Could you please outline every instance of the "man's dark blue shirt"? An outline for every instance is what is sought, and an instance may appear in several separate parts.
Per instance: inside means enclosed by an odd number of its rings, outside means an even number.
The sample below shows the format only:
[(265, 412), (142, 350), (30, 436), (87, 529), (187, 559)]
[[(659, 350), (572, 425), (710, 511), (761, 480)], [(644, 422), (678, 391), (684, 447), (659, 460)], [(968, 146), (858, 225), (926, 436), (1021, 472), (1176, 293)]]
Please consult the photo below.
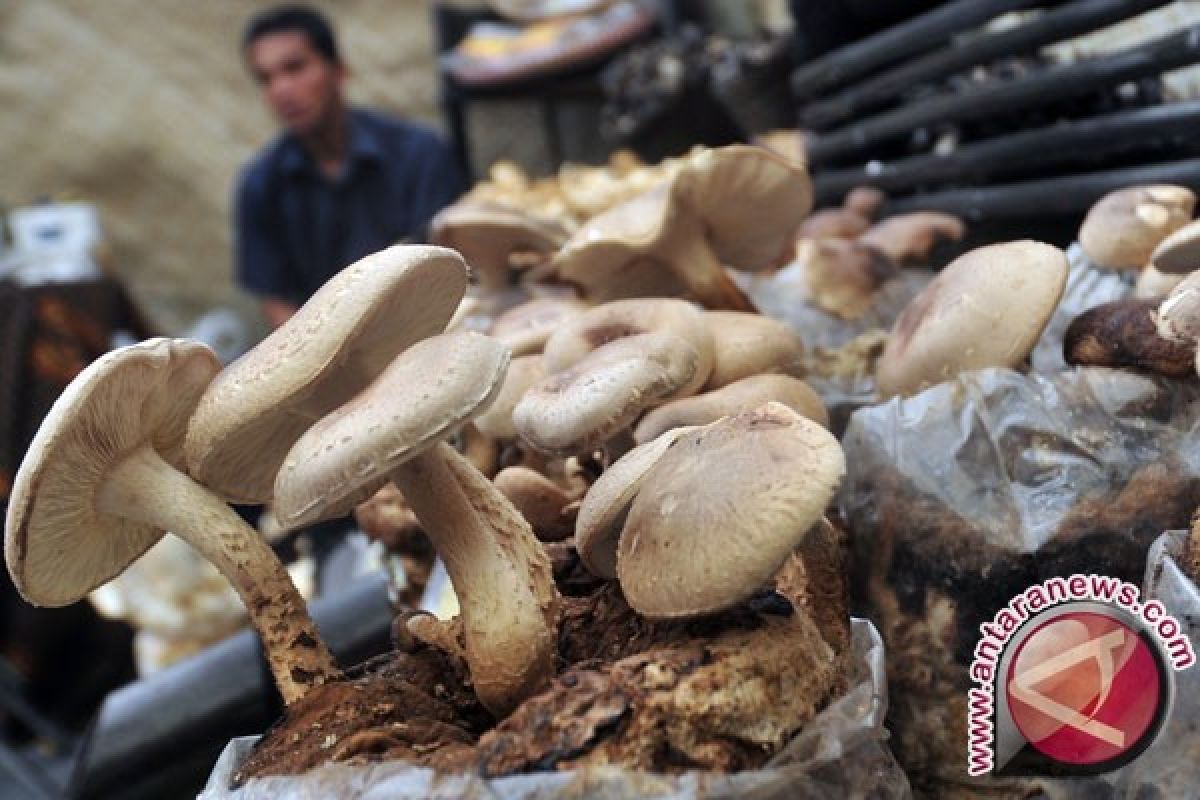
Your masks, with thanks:
[(401, 241), (422, 241), (432, 216), (455, 200), (464, 189), (462, 175), (448, 146), (429, 129), (372, 112), (353, 109), (350, 114), (348, 155), (341, 173), (335, 178), (325, 177), (294, 135), (284, 133), (241, 171), (235, 198), (236, 278), (247, 291), (301, 305), (336, 272), (366, 255)]

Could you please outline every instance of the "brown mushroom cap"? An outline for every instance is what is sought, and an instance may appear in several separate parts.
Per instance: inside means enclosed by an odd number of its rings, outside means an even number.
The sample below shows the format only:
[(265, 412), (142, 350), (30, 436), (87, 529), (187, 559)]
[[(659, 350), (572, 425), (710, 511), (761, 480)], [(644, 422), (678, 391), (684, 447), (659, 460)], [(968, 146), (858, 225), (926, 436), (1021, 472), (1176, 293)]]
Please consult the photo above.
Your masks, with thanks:
[(1079, 242), (1088, 259), (1099, 266), (1114, 269), (1140, 269), (1150, 261), (1156, 247), (1170, 234), (1184, 226), (1191, 220), (1196, 196), (1186, 187), (1170, 185), (1131, 186), (1111, 192), (1095, 203), (1087, 213), (1078, 234)]
[(1180, 341), (1160, 336), (1156, 328), (1156, 310), (1159, 301), (1152, 299), (1127, 298), (1094, 307), (1077, 316), (1066, 329), (1063, 342), (1064, 359), (1067, 364), (1078, 365), (1136, 368), (1171, 377), (1182, 378), (1194, 373), (1196, 341)]
[(122, 572), (163, 536), (163, 530), (135, 519), (104, 513), (92, 500), (115, 463), (141, 446), (152, 445), (166, 462), (182, 470), (182, 446), (188, 419), (208, 384), (221, 368), (216, 356), (202, 344), (181, 340), (154, 339), (104, 355), (79, 374), (57, 400), (31, 442), (15, 480), (7, 510), (5, 556), (15, 587), (31, 603), (46, 606), (67, 606)]
[(880, 395), (912, 394), (964, 371), (991, 366), (1015, 367), (1028, 356), (1062, 296), (1068, 271), (1067, 259), (1060, 249), (1040, 242), (1025, 240), (979, 247), (955, 259), (907, 306), (898, 319), (876, 368)]
[(528, 391), (514, 409), (513, 420), (520, 437), (537, 450), (549, 454), (566, 456), (594, 449), (624, 429), (647, 407), (662, 402), (693, 382), (699, 358), (694, 349), (679, 337), (666, 333), (648, 333), (616, 339), (594, 350), (568, 369), (551, 375)]
[(540, 473), (522, 466), (513, 466), (502, 470), (493, 478), (496, 487), (526, 519), (539, 539), (546, 542), (561, 541), (572, 534), (576, 518), (574, 505), (582, 496), (586, 486), (581, 480), (571, 487), (561, 486)]
[(581, 561), (587, 569), (597, 576), (609, 579), (616, 579), (617, 545), (628, 509), (641, 486), (643, 477), (681, 435), (695, 428), (678, 427), (630, 450), (606, 469), (587, 491), (578, 511), (575, 528), (575, 545)]
[(554, 298), (535, 298), (512, 308), (497, 316), (488, 334), (508, 345), (514, 358), (541, 352), (547, 339), (568, 320), (586, 309), (580, 301), (572, 299)]
[(691, 303), (673, 298), (634, 298), (610, 302), (590, 309), (563, 322), (546, 342), (543, 352), (545, 371), (551, 374), (560, 372), (576, 364), (597, 348), (624, 337), (648, 333), (669, 333), (687, 343), (697, 356), (696, 368), (691, 381), (679, 389), (676, 396), (684, 396), (698, 391), (713, 370), (715, 341), (704, 312)]
[(210, 384), (189, 425), (186, 444), (188, 469), (196, 479), (231, 501), (253, 503), (270, 501), (272, 484), (287, 452), (310, 424), (344, 403), (373, 380), (394, 357), (415, 342), (442, 331), (452, 317), (466, 289), (467, 266), (456, 252), (441, 247), (401, 245), (368, 256), (336, 274), (290, 319), (226, 369)]
[(470, 266), (479, 283), (487, 287), (496, 288), (506, 286), (514, 273), (510, 258), (517, 254), (537, 254), (548, 258), (568, 239), (568, 232), (556, 222), (536, 217), (523, 211), (492, 203), (459, 202), (440, 211), (430, 223), (430, 243), (458, 251)]
[(325, 519), (346, 514), (381, 488), (395, 468), (451, 435), (494, 399), (501, 386), (510, 360), (507, 349), (496, 340), (471, 331), (430, 336), (402, 352), (370, 385), (336, 412), (321, 419), (297, 440), (286, 457), (275, 483), (275, 512), (281, 524), (290, 531)]
[(958, 217), (938, 212), (914, 212), (888, 217), (875, 224), (858, 239), (861, 244), (874, 248), (896, 264), (923, 264), (937, 244), (944, 241), (959, 241), (965, 234), (965, 225)]
[(1158, 272), (1174, 275), (1183, 275), (1200, 269), (1200, 220), (1187, 223), (1162, 240), (1155, 248), (1150, 259), (1151, 264)]
[(874, 247), (862, 243), (838, 240), (808, 240), (798, 244), (796, 261), (803, 266), (805, 279), (811, 300), (818, 308), (847, 320), (859, 319), (869, 310), (880, 287), (899, 272), (899, 268), (885, 255)]
[(804, 345), (800, 338), (790, 327), (776, 319), (758, 314), (719, 311), (705, 312), (704, 317), (716, 346), (712, 369), (704, 386), (704, 391), (710, 391), (750, 376), (765, 373), (778, 373), (800, 376), (803, 372)]
[(481, 414), (475, 417), (474, 424), (483, 434), (498, 439), (512, 439), (518, 435), (513, 419), (513, 411), (526, 392), (546, 378), (542, 355), (530, 355), (513, 359), (509, 366), (502, 385), (494, 399)]
[(823, 515), (846, 469), (841, 446), (828, 430), (779, 404), (772, 403), (681, 435), (647, 473), (629, 511), (619, 543), (617, 569), (621, 587), (631, 607), (648, 617), (663, 618), (710, 613), (735, 605), (765, 584)]
[(640, 420), (634, 431), (635, 441), (639, 444), (654, 440), (666, 431), (683, 426), (700, 426), (712, 423), (721, 418), (760, 407), (771, 401), (778, 402), (825, 427), (829, 427), (828, 413), (819, 395), (804, 382), (788, 375), (763, 374), (747, 377), (703, 394), (679, 399), (653, 409)]

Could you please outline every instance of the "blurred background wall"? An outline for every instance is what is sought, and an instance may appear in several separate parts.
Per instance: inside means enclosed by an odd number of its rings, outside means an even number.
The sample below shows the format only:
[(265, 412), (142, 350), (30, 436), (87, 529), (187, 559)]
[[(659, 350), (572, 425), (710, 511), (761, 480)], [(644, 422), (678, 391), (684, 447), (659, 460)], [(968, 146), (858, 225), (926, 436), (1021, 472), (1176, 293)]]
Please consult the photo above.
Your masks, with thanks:
[[(256, 307), (232, 287), (229, 214), (232, 184), (237, 168), (276, 132), (241, 59), (238, 44), (243, 24), (254, 10), (276, 4), (267, 2), (167, 0), (3, 0), (0, 13), (0, 204), (12, 208), (46, 197), (95, 203), (111, 246), (106, 262), (127, 286), (148, 322), (166, 334), (181, 333), (193, 319), (216, 305), (232, 305), (259, 331)], [(350, 97), (354, 102), (383, 108), (439, 126), (428, 4), (422, 0), (342, 0), (312, 3), (334, 19), (344, 56), (351, 68)]]

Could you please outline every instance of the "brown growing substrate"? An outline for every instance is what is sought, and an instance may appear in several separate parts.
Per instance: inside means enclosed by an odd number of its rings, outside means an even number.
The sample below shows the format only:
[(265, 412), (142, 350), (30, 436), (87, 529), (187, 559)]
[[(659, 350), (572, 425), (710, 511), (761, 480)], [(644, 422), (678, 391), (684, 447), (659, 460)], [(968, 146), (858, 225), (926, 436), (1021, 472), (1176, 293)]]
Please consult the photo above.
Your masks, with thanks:
[[(691, 768), (727, 771), (761, 766), (797, 730), (845, 688), (849, 635), (844, 572), (825, 563), (842, 555), (840, 540), (823, 532), (781, 571), (776, 590), (766, 589), (736, 609), (694, 620), (648, 621), (628, 608), (616, 585), (585, 577), (570, 546), (558, 545), (552, 557), (565, 600), (559, 635), (560, 673), (551, 688), (523, 703), (499, 728), (474, 698), (465, 666), (455, 658), (420, 643), (407, 642), (405, 650), (372, 660), (347, 682), (320, 688), (291, 709), (266, 734), (235, 776), (239, 784), (253, 777), (299, 773), (327, 762), (363, 763), (397, 759), (445, 771), (478, 770), (493, 775), (610, 763), (669, 773)], [(805, 575), (817, 572), (837, 578), (836, 586), (809, 594)], [(839, 597), (841, 610), (824, 612), (817, 623), (801, 608), (826, 608)]]
[(1140, 585), (1149, 546), (1162, 531), (1183, 527), (1200, 500), (1200, 479), (1176, 460), (1142, 466), (1123, 486), (1085, 498), (1064, 519), (1052, 538), (1035, 553), (1019, 553), (990, 543), (983, 531), (915, 488), (911, 481), (894, 469), (881, 469), (873, 475), (874, 528), (869, 535), (855, 536), (856, 583), (867, 612), (879, 628), (888, 651), (889, 715), (893, 751), (916, 787), (936, 794), (947, 789), (943, 781), (965, 781), (968, 670), (982, 622), (989, 621), (1016, 593), (1052, 577), (1092, 573), (1116, 577)]

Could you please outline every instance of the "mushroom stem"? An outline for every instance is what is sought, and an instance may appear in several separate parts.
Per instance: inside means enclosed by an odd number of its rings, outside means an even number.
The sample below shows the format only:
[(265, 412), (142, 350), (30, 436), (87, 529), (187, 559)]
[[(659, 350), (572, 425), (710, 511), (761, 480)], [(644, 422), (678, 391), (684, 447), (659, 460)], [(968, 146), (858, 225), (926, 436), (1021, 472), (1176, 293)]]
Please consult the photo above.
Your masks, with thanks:
[(390, 476), (407, 500), (443, 560), (459, 600), (468, 664), (477, 695), (484, 706), (498, 716), (503, 716), (554, 676), (557, 602), (549, 560), (526, 522), (504, 496), (453, 449), (441, 443), (393, 470)]
[(675, 236), (672, 246), (671, 267), (685, 284), (696, 301), (709, 310), (727, 310), (757, 313), (757, 308), (732, 279), (721, 264), (712, 248), (701, 234)]
[(99, 511), (132, 519), (173, 532), (203, 555), (227, 578), (238, 593), (261, 640), (272, 673), (285, 705), (291, 706), (316, 686), (339, 679), (341, 674), (306, 609), (306, 605), (281, 562), (264, 540), (216, 495), (165, 461), (153, 448), (144, 445), (126, 456), (112, 471), (95, 496)]

